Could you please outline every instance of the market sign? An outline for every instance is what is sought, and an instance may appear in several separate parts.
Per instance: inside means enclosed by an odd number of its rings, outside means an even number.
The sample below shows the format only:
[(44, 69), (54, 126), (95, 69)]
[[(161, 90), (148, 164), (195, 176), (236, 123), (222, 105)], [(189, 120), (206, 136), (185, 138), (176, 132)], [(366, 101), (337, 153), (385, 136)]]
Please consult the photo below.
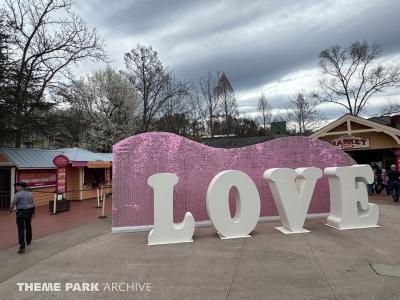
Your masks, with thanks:
[(66, 167), (69, 163), (69, 158), (64, 155), (59, 155), (55, 157), (54, 156), (53, 162), (55, 166), (60, 167)]
[(93, 161), (91, 162), (87, 162), (87, 167), (90, 168), (110, 168), (111, 164), (109, 161)]
[(342, 150), (352, 149), (356, 149), (369, 148), (369, 139), (365, 138), (347, 135), (344, 135), (332, 141), (332, 144)]

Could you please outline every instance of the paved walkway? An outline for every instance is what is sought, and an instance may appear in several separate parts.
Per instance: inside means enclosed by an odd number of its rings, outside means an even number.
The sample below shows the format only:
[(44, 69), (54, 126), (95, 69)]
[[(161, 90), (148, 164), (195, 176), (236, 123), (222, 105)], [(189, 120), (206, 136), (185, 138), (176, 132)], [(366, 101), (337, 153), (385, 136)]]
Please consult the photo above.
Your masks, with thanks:
[[(273, 228), (280, 224), (276, 222), (264, 222), (258, 224), (252, 237), (247, 239), (219, 240), (213, 227), (196, 228), (193, 243), (158, 246), (146, 246), (147, 232), (110, 234), (110, 219), (98, 220), (92, 224), (82, 226), (35, 240), (24, 255), (18, 255), (13, 248), (0, 252), (1, 269), (0, 276), (1, 299), (196, 299), (363, 299), (396, 300), (400, 299), (400, 273), (396, 271), (400, 265), (400, 204), (379, 198), (380, 214), (380, 228), (339, 231), (324, 225), (325, 219), (306, 220), (305, 227), (312, 232), (304, 234), (285, 235)], [(17, 292), (17, 282), (59, 282), (63, 284), (70, 282), (99, 282), (102, 289), (104, 283), (151, 283), (151, 292), (103, 292)], [(378, 275), (370, 266), (375, 265), (395, 271), (392, 276)]]
[[(36, 219), (35, 217), (32, 222), (33, 230), (33, 239), (35, 239), (70, 229), (87, 224), (91, 224), (97, 221), (98, 217), (101, 213), (101, 209), (96, 209), (93, 207), (97, 205), (96, 199), (88, 199), (90, 200), (78, 201), (71, 201), (71, 211), (61, 213), (55, 216), (50, 215), (47, 206), (39, 206), (37, 209)], [(6, 210), (0, 210), (0, 251), (12, 247), (17, 246), (17, 231), (14, 212), (10, 216)], [(112, 217), (111, 210), (112, 207), (111, 198), (107, 198), (106, 203), (106, 215), (110, 218)], [(381, 195), (370, 197), (370, 200), (379, 202), (382, 200), (388, 202), (389, 197)]]
[[(101, 213), (101, 208), (99, 209), (93, 208), (97, 205), (95, 199), (87, 199), (89, 200), (77, 201), (71, 201), (71, 210), (67, 212), (63, 212), (53, 216), (49, 214), (48, 206), (41, 206), (37, 207), (36, 218), (32, 219), (33, 235), (33, 239), (35, 239), (52, 234), (70, 229), (87, 224), (93, 223), (97, 221), (98, 217)], [(17, 230), (15, 217), (15, 213), (9, 214), (7, 210), (0, 210), (0, 251), (17, 245)], [(111, 210), (112, 204), (109, 198), (107, 199), (105, 209), (107, 217), (111, 218)]]

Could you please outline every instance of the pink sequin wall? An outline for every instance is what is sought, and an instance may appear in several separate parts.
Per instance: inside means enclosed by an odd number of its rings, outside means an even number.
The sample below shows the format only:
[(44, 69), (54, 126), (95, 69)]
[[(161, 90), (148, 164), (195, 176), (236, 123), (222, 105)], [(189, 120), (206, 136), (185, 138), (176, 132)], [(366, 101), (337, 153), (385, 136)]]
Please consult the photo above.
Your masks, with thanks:
[[(153, 225), (153, 189), (147, 185), (147, 179), (153, 174), (166, 172), (178, 174), (179, 181), (174, 190), (174, 222), (181, 222), (187, 210), (192, 213), (196, 221), (208, 220), (206, 205), (206, 193), (209, 183), (215, 175), (224, 170), (240, 170), (248, 174), (255, 183), (260, 194), (261, 204), (261, 216), (274, 216), (278, 215), (268, 184), (262, 177), (263, 173), (266, 169), (280, 167), (294, 168), (303, 167), (317, 167), (322, 168), (336, 166), (348, 166), (356, 164), (348, 155), (326, 142), (305, 137), (292, 137), (282, 138), (242, 148), (228, 149), (213, 148), (190, 140), (174, 134), (161, 132), (152, 132), (129, 137), (113, 146), (113, 214), (112, 223), (113, 227)], [(308, 213), (324, 213), (329, 212), (329, 193), (327, 177), (318, 180), (313, 196)], [(233, 214), (235, 210), (235, 202), (231, 196), (230, 203)]]

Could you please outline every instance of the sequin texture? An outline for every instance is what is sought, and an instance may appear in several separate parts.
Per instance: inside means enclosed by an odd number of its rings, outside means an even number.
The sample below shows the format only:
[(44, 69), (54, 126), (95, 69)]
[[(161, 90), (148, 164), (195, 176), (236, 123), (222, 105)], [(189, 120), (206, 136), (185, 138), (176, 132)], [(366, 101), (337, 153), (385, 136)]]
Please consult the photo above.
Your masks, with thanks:
[[(303, 167), (316, 167), (321, 168), (337, 166), (349, 166), (355, 164), (354, 160), (344, 152), (323, 141), (300, 136), (281, 138), (247, 147), (231, 149), (213, 148), (190, 140), (174, 134), (161, 132), (151, 132), (130, 137), (113, 146), (113, 227), (136, 226), (149, 225), (153, 224), (153, 189), (147, 185), (147, 179), (153, 174), (166, 172), (178, 174), (179, 181), (174, 190), (174, 222), (181, 222), (187, 210), (192, 213), (196, 221), (208, 220), (206, 205), (206, 193), (209, 183), (215, 175), (224, 170), (240, 170), (248, 174), (254, 181), (260, 194), (261, 204), (261, 216), (274, 216), (278, 215), (268, 184), (262, 177), (263, 173), (266, 169), (280, 167), (294, 168)], [(324, 213), (329, 212), (329, 191), (327, 177), (322, 177), (317, 183), (309, 209), (308, 213)], [(231, 210), (235, 213), (235, 199), (230, 199)]]

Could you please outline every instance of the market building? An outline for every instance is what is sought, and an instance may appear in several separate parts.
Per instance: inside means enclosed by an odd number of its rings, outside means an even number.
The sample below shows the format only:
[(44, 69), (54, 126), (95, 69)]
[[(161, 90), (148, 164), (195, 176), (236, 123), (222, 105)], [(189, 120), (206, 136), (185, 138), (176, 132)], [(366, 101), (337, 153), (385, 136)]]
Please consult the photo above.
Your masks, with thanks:
[(347, 114), (322, 128), (310, 136), (328, 142), (344, 151), (352, 157), (357, 163), (364, 164), (374, 164), (382, 168), (389, 168), (391, 164), (396, 164), (400, 171), (400, 116), (386, 116), (367, 119)]
[[(28, 149), (0, 148), (0, 209), (5, 209), (9, 208), (11, 200), (15, 192), (14, 185), (15, 181), (21, 181), (26, 182), (33, 193), (36, 205), (48, 205), (49, 201), (53, 200), (55, 193), (62, 181), (65, 183), (65, 192), (63, 193), (66, 199), (71, 200), (83, 200), (96, 197), (97, 191), (97, 187), (102, 185), (111, 186), (112, 153), (96, 153), (80, 148), (66, 148), (54, 150), (36, 149)], [(57, 158), (64, 158), (66, 164), (61, 175), (60, 169), (52, 162)]]

